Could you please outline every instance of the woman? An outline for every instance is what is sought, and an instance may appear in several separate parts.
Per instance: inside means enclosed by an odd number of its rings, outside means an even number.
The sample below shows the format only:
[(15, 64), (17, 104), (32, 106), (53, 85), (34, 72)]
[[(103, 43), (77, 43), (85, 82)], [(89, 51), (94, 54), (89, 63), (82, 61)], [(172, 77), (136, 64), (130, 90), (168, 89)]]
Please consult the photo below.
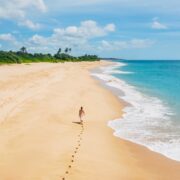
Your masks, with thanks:
[(81, 107), (79, 111), (79, 116), (81, 123), (83, 121), (82, 118), (85, 114), (83, 107)]

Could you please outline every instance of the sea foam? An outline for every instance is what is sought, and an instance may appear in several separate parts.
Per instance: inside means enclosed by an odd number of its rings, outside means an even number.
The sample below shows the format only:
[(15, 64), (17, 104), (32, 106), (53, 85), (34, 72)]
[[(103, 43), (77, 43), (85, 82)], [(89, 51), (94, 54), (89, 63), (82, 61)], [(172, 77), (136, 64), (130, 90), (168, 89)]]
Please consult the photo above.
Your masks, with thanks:
[(127, 64), (121, 63), (117, 63), (112, 66), (101, 67), (101, 73), (92, 73), (92, 75), (102, 80), (107, 85), (123, 92), (123, 94), (119, 95), (119, 98), (123, 100), (129, 104), (123, 109), (124, 113), (122, 117), (119, 119), (114, 120), (109, 122), (109, 126), (115, 130), (114, 135), (133, 142), (143, 145), (147, 147), (151, 150), (162, 154), (172, 159), (180, 161), (180, 141), (179, 137), (178, 132), (174, 131), (174, 126), (171, 120), (172, 113), (171, 109), (158, 98), (147, 95), (137, 90), (137, 88), (120, 79), (110, 74), (123, 73), (123, 74), (130, 73), (134, 72), (123, 72), (116, 69), (126, 65)]

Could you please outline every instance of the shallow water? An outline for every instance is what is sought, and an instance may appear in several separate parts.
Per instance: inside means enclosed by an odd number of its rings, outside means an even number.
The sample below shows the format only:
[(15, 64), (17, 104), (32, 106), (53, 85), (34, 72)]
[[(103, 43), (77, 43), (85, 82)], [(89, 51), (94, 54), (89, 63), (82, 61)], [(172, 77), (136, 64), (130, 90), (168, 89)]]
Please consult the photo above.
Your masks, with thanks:
[(130, 104), (124, 108), (124, 116), (120, 119), (114, 120), (109, 122), (109, 126), (115, 130), (115, 135), (117, 136), (145, 146), (152, 150), (160, 153), (172, 159), (180, 161), (180, 91), (180, 61), (117, 61), (113, 66), (101, 67), (99, 73), (93, 73), (93, 75), (101, 79), (108, 86), (122, 92), (118, 97)]

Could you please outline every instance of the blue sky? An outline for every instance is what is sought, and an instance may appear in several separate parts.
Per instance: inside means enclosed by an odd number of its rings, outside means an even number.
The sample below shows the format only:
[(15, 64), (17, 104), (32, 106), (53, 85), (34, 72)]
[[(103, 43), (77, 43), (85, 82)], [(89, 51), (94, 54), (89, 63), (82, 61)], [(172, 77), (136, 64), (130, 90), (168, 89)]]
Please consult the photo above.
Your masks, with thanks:
[(67, 0), (8, 0), (0, 0), (0, 50), (17, 50), (22, 46), (26, 46), (29, 52), (46, 52), (55, 53), (59, 47), (63, 48), (68, 47), (72, 47), (72, 54), (77, 55), (88, 53), (97, 54), (102, 57), (116, 57), (128, 59), (180, 59), (180, 12), (178, 8), (180, 7), (180, 1), (176, 0), (159, 0), (158, 2), (154, 0), (149, 1), (147, 0)]

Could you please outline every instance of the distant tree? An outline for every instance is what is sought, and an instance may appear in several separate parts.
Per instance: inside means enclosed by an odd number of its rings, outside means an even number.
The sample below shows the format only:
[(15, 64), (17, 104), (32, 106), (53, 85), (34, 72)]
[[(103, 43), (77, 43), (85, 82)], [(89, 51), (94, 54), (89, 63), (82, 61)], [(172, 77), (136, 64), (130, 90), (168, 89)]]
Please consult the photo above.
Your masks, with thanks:
[(68, 53), (69, 49), (70, 48), (65, 48), (65, 51), (63, 52)]
[(46, 55), (50, 58), (52, 58), (52, 55), (49, 53)]
[(21, 63), (21, 62), (20, 58), (15, 54), (17, 53), (12, 52), (0, 51), (0, 63)]
[(60, 49), (59, 47), (57, 54), (58, 55), (60, 55), (62, 51), (61, 47)]
[(69, 61), (73, 62), (84, 61), (98, 61), (101, 59), (96, 55), (90, 55), (86, 54), (82, 56), (76, 57), (69, 54), (67, 53), (70, 52), (71, 52), (71, 48), (66, 48), (63, 53), (61, 47), (56, 54), (52, 56), (49, 52), (49, 54), (37, 53), (32, 54), (27, 52), (26, 47), (22, 47), (18, 52), (8, 51), (0, 51), (0, 64), (5, 63), (20, 63), (39, 62), (62, 62)]
[(27, 52), (26, 46), (25, 48), (24, 46), (20, 48), (20, 52), (24, 53), (28, 53)]
[(79, 59), (79, 60), (84, 61), (98, 61), (101, 59), (96, 55), (89, 55), (85, 54), (84, 56), (80, 56)]

